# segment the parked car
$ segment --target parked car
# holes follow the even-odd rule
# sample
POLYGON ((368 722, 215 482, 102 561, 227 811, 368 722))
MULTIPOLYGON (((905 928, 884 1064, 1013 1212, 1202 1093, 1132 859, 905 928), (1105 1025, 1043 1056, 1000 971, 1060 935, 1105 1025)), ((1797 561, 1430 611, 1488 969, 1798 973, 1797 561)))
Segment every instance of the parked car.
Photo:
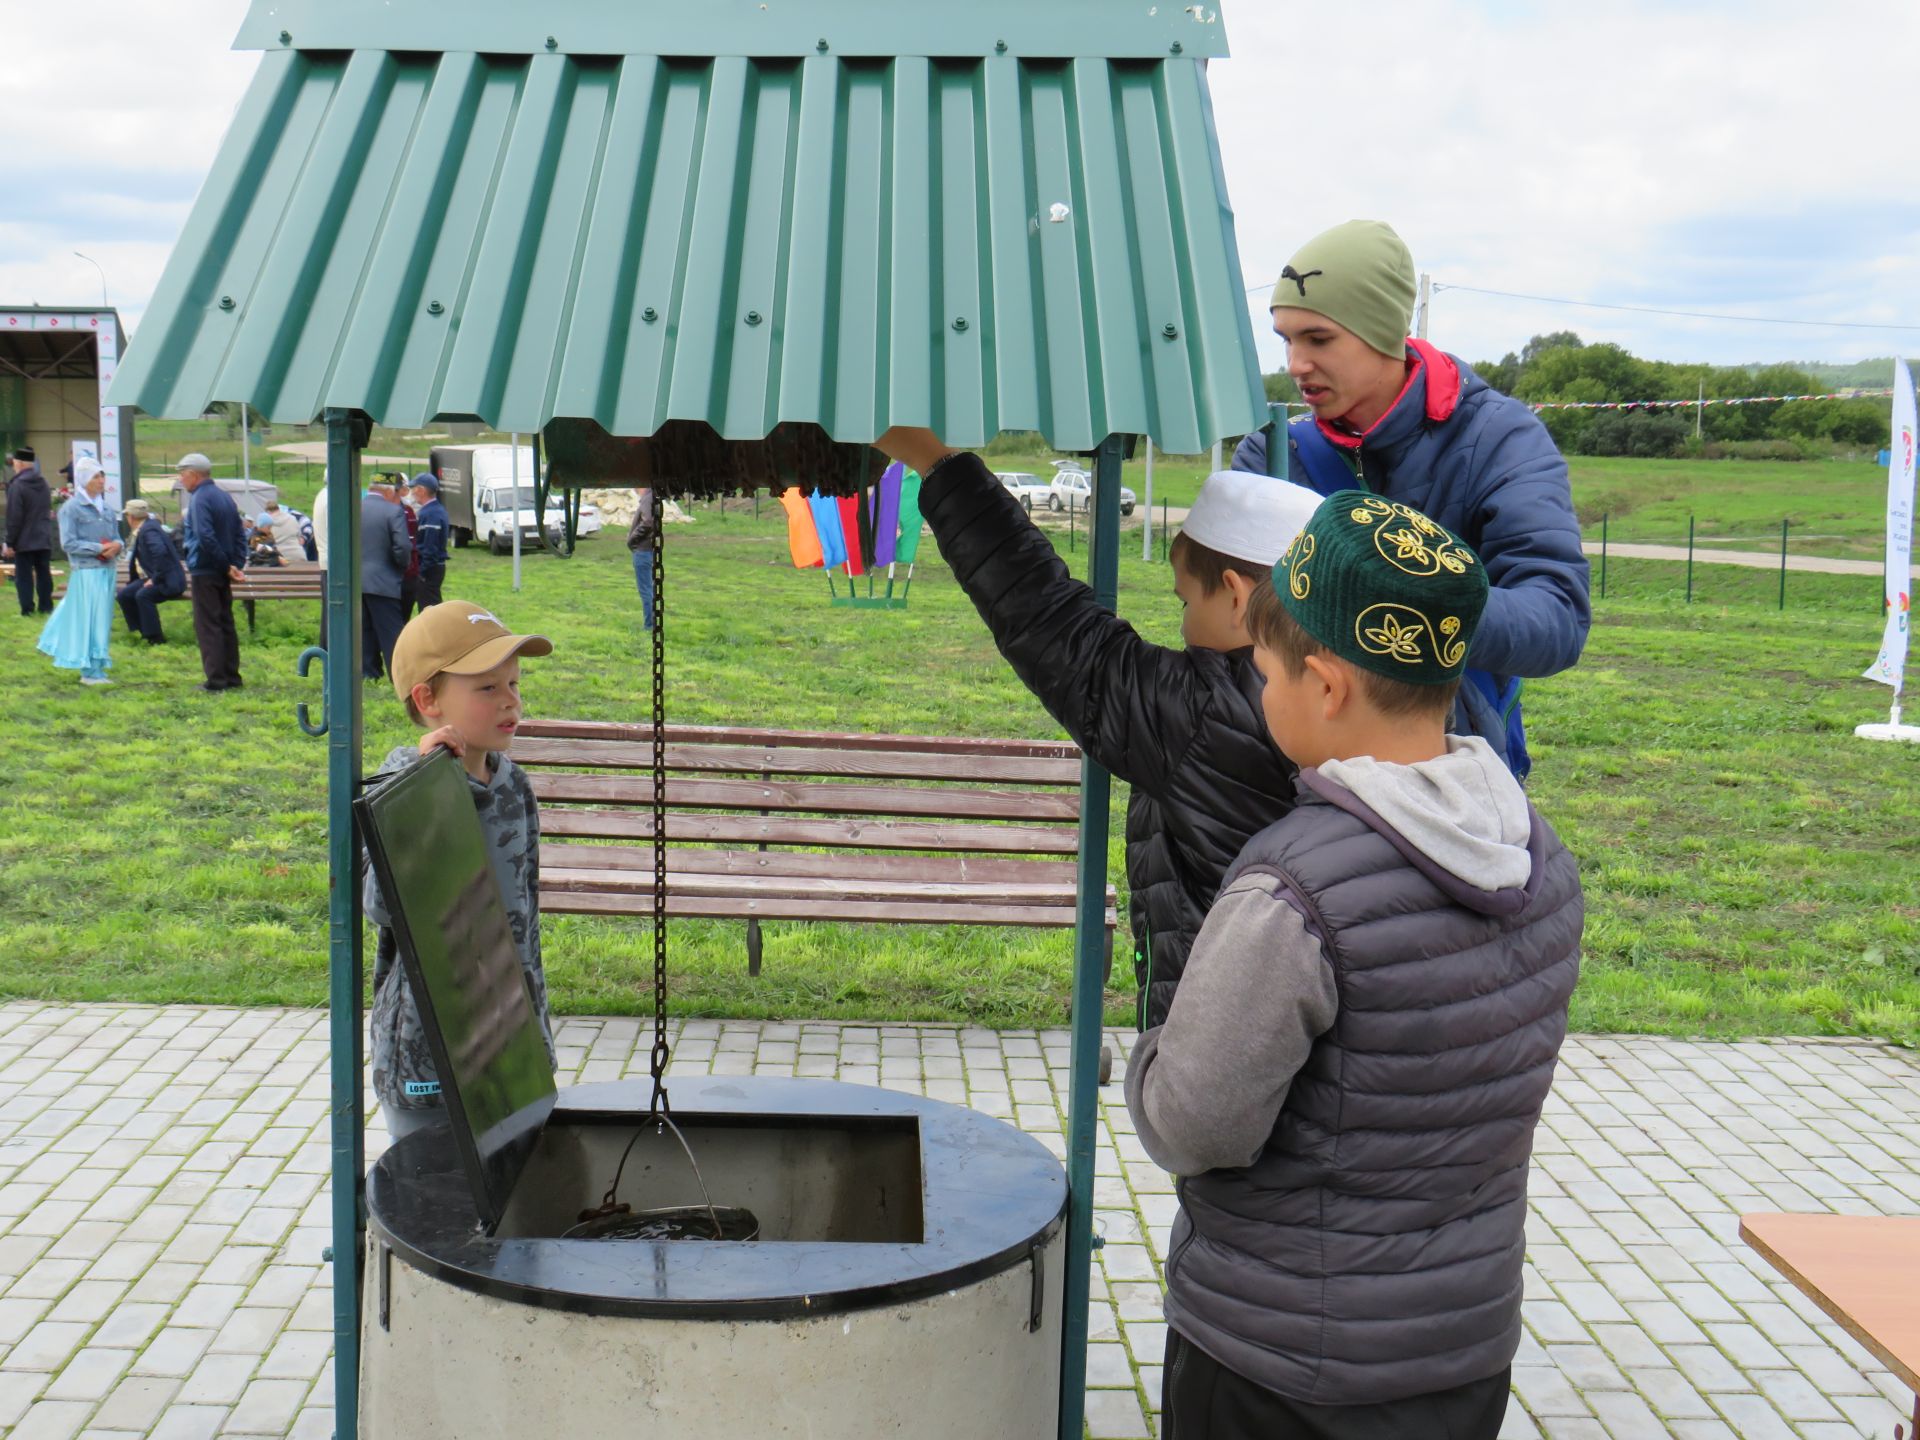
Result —
MULTIPOLYGON (((1056 512, 1066 510, 1070 503, 1076 510, 1085 511, 1090 508, 1092 484, 1091 478, 1084 470, 1059 468, 1049 489, 1048 508, 1056 512)), ((1131 515, 1137 504, 1137 497, 1130 488, 1122 486, 1120 493, 1120 510, 1122 515, 1131 515)))
POLYGON ((1035 504, 1047 504, 1051 494, 1051 485, 1036 475, 1028 472, 996 472, 1003 486, 1031 512, 1035 504))

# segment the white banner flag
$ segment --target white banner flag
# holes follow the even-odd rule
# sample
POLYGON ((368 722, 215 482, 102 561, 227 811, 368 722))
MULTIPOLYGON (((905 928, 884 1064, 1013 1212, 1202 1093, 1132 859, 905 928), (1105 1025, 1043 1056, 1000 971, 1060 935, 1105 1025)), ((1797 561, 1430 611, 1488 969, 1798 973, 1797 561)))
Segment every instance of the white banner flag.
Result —
POLYGON ((1886 527, 1885 577, 1886 626, 1879 655, 1864 677, 1893 687, 1896 697, 1901 693, 1909 645, 1911 601, 1911 554, 1916 468, 1916 398, 1912 373, 1904 362, 1896 359, 1886 527))

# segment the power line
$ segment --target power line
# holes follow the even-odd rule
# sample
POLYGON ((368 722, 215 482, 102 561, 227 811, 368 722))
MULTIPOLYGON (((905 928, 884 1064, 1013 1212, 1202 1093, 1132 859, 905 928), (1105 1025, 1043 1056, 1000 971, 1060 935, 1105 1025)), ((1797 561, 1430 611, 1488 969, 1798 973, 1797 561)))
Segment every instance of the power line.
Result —
POLYGON ((1434 291, 1453 290, 1565 306, 1705 319, 1729 322, 1827 328, 1842 328, 1919 333, 1920 327, 1864 322, 1828 321, 1727 314, 1597 302, 1524 294, 1459 284, 1443 284, 1435 282, 1434 291))
MULTIPOLYGON (((1866 322, 1826 321, 1778 317, 1765 317, 1586 301, 1560 297, 1548 297, 1467 285, 1436 282, 1431 286, 1434 293, 1450 290, 1564 306, 1714 320, 1727 322, 1821 328, 1842 328, 1911 333, 1920 333, 1920 327, 1866 322)), ((1245 294, 1270 292, 1276 282, 1266 282, 1245 287, 1245 294)))

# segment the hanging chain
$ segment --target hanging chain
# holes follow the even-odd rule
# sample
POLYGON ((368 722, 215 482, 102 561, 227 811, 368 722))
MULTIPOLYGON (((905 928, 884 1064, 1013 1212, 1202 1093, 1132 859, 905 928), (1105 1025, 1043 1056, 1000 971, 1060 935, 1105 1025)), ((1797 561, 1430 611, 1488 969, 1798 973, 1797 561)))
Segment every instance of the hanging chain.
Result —
POLYGON ((654 972, 654 1041, 651 1054, 652 1097, 649 1113, 661 1116, 671 1113, 664 1079, 669 1056, 666 1034, 667 979, 666 974, 667 948, 666 903, 667 881, 665 705, 664 698, 664 575, 662 535, 663 502, 657 488, 649 492, 654 530, 652 560, 653 600, 652 657, 652 825, 654 872, 653 915, 654 972))

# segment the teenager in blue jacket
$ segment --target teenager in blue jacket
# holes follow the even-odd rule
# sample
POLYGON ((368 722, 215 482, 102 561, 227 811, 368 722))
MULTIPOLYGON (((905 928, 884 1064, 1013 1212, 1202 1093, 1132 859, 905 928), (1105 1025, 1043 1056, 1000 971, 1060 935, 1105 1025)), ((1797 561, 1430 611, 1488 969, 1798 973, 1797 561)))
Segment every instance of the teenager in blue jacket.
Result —
MULTIPOLYGON (((1492 389, 1461 360, 1408 337, 1417 287, 1411 255, 1397 233, 1381 222, 1352 220, 1309 241, 1284 269, 1271 301, 1275 329, 1288 343, 1288 369, 1311 413, 1288 426, 1288 478, 1327 494, 1357 486, 1418 509, 1460 537, 1478 553, 1493 588, 1471 650, 1453 728, 1482 735, 1520 777, 1530 769, 1520 712, 1520 681, 1559 673, 1577 663, 1590 625, 1589 581, 1564 458, 1529 407, 1492 389)), ((1234 469, 1267 471, 1267 436, 1256 431, 1236 449, 1234 469)))

